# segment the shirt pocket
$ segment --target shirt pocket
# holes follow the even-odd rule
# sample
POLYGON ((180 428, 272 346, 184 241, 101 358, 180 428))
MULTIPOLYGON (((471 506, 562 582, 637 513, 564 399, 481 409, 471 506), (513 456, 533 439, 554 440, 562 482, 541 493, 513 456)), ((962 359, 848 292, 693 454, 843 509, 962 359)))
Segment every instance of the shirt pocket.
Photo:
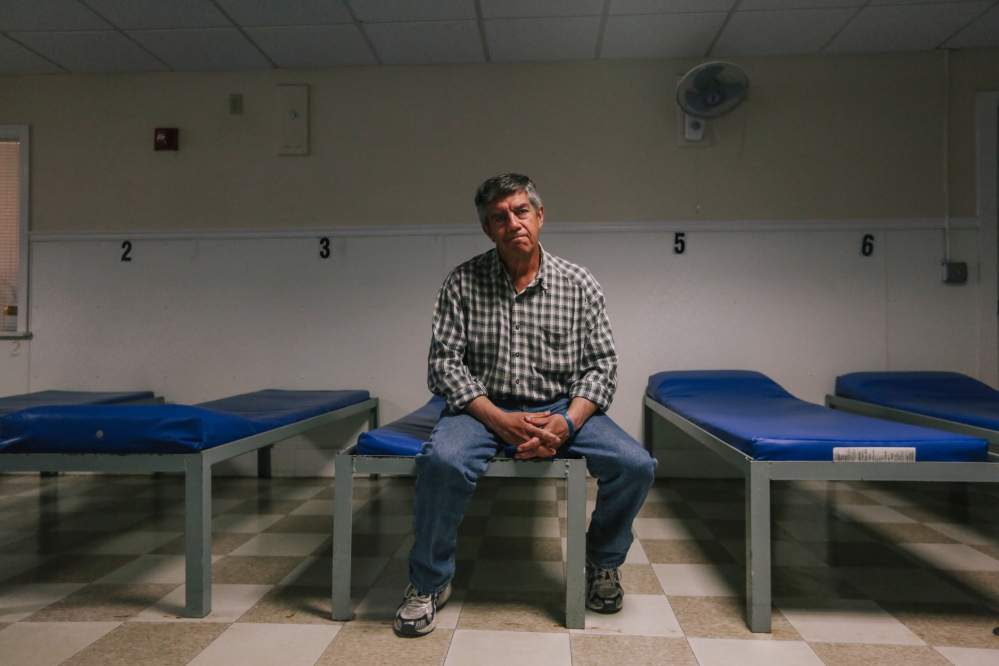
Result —
POLYGON ((562 375, 572 373, 577 370, 579 364, 578 353, 578 348, 571 330, 559 327, 542 327, 540 327, 540 337, 541 355, 544 366, 541 370, 544 375, 545 371, 562 375))

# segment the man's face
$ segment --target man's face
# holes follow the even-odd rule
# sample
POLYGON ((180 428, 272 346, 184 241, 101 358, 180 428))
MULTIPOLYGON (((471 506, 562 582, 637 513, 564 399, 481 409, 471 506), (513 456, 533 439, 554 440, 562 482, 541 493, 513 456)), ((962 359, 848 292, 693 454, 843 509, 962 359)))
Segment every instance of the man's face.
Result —
POLYGON ((519 191, 497 199, 486 205, 486 223, 483 228, 488 237, 494 242, 501 255, 506 259, 526 259, 532 256, 537 250, 539 243, 538 237, 544 218, 544 210, 543 206, 536 212, 525 192, 519 191))

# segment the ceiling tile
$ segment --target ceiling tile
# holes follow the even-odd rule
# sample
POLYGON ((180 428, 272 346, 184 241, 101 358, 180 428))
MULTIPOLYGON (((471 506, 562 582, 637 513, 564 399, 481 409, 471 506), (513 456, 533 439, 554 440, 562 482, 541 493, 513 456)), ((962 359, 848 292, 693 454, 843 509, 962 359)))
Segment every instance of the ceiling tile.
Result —
POLYGON ((737 11, 770 10, 832 8, 859 7, 867 4, 867 0, 741 0, 737 11))
POLYGON ((818 53, 857 12, 854 8, 772 11, 734 12, 712 51, 712 55, 782 55, 818 53))
POLYGON ((972 2, 866 7, 837 37, 825 52, 866 52, 934 49, 946 41, 994 3, 990 1, 972 2))
POLYGON ((476 20, 476 14, 473 0, 434 0, 430 2, 415 2, 411 0, 351 0, 350 4, 358 20, 365 22, 439 21, 458 20, 476 20))
POLYGON ((10 39, 0 35, 0 75, 28 75, 60 73, 66 71, 10 39))
POLYGON ((482 13, 484 18, 512 18, 545 17, 593 16, 599 16, 603 14, 604 0, 481 0, 482 13))
POLYGON ((733 6, 736 0, 611 0, 609 11, 610 15, 625 14, 656 14, 679 13, 728 12, 733 6))
POLYGON ((167 2, 160 0, 85 0, 89 7, 122 30, 226 27, 230 27, 231 23, 210 0, 171 0, 167 2))
POLYGON ((999 48, 999 4, 997 6, 975 21, 943 45, 948 48, 999 48))
POLYGON ((277 2, 273 0, 215 0, 240 26, 282 26, 305 25, 322 25, 354 22, 341 0, 294 0, 294 2, 277 2))
POLYGON ((171 69, 185 71, 264 69, 273 68, 272 64, 235 28, 216 28, 212 29, 132 31, 126 33, 167 64, 171 69))
POLYGON ((484 22, 491 61, 577 60, 594 58, 601 19, 596 17, 564 18, 492 19, 484 22))
POLYGON ((365 30, 384 64, 434 64, 484 62, 485 60, 480 32, 476 21, 450 21, 444 22, 374 23, 365 25, 365 30))
POLYGON ((63 0, 33 0, 29 2, 13 0, 3 0, 0 4, 0 30, 7 31, 83 30, 106 30, 112 27, 86 7, 78 2, 63 0))
POLYGON ((279 68, 319 68, 378 64, 367 43, 354 25, 330 25, 325 26, 271 27, 246 28, 245 32, 267 55, 279 68))
POLYGON ((12 37, 30 48, 74 73, 94 73, 164 71, 167 67, 123 34, 116 31, 78 31, 74 32, 35 32, 13 33, 12 37))
POLYGON ((726 13, 710 13, 625 16, 608 16, 600 58, 680 58, 704 56, 724 23, 726 13))

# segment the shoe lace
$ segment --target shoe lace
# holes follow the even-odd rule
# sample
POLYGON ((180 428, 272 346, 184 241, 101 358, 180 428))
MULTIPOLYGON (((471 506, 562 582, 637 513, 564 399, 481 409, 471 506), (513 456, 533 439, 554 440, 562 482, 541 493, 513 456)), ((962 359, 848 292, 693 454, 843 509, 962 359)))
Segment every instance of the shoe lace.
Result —
POLYGON ((615 569, 596 570, 591 574, 595 583, 609 582, 612 583, 620 583, 621 577, 620 570, 615 568, 615 569))
POLYGON ((432 594, 421 595, 411 583, 405 591, 404 611, 403 612, 406 616, 411 614, 415 616, 423 613, 424 609, 431 603, 432 594))

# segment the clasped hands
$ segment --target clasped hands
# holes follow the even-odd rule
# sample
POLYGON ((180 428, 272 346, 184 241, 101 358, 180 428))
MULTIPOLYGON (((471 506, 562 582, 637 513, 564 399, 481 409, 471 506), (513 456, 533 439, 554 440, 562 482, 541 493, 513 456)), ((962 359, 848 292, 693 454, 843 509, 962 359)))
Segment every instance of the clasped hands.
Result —
POLYGON ((503 412, 503 415, 498 417, 494 429, 506 443, 517 448, 515 458, 522 459, 537 457, 547 458, 554 456, 559 446, 569 438, 569 428, 565 417, 560 413, 553 414, 549 411, 544 412, 503 412))

